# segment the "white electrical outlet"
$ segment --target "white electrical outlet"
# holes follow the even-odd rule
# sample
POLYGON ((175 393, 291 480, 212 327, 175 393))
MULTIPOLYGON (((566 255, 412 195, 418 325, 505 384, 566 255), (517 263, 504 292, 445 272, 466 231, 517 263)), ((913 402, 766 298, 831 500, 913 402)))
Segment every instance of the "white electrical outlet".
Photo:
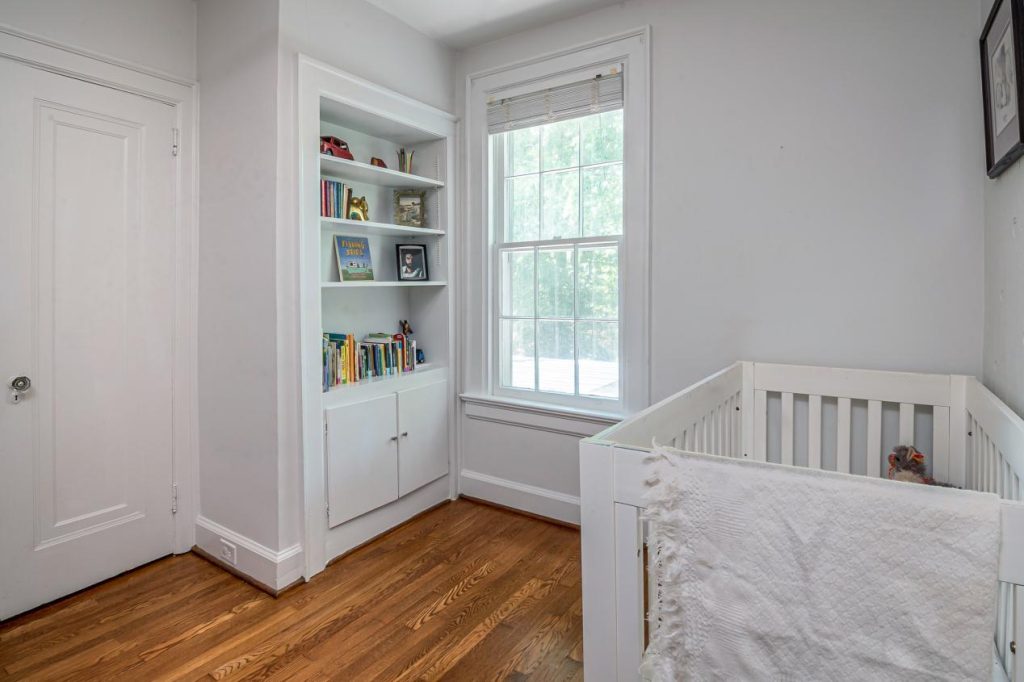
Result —
POLYGON ((237 548, 234 544, 223 539, 220 539, 221 546, 220 549, 220 558, 224 561, 232 565, 237 565, 237 548))

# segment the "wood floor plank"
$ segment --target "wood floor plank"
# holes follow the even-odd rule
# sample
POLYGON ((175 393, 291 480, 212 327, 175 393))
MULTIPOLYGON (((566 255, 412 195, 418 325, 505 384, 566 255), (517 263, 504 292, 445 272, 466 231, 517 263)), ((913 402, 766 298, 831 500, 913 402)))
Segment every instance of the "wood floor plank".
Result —
POLYGON ((460 500, 430 511, 331 564, 322 574, 274 599, 192 554, 163 559, 0 625, 0 679, 207 680, 474 680, 495 679, 582 680, 579 538, 577 531, 493 507, 460 500))

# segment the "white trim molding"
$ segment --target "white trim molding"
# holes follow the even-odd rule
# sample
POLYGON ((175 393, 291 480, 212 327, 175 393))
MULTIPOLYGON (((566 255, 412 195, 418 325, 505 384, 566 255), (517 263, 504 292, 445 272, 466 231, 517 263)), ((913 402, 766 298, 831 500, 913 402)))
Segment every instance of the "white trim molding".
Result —
POLYGON ((464 394, 460 396, 463 404, 463 411, 465 418, 533 429, 561 435, 583 438, 593 436, 619 422, 619 417, 582 412, 560 407, 537 405, 510 399, 479 395, 464 394))
POLYGON ((462 495, 483 500, 544 517, 575 525, 580 525, 580 498, 575 496, 470 470, 463 469, 460 473, 460 490, 462 495))
MULTIPOLYGON (((627 220, 620 250, 620 300, 625 302, 620 312, 620 333, 622 372, 621 398, 608 410, 627 415, 646 408, 650 399, 650 187, 651 165, 650 140, 650 27, 645 26, 563 50, 466 76, 462 179, 464 191, 462 214, 464 232, 459 254, 466 290, 461 327, 464 393, 494 395, 501 389, 494 385, 493 273, 490 198, 488 182, 491 173, 486 118, 487 98, 510 92, 542 87, 549 81, 602 65, 621 64, 625 78, 623 106, 626 116, 624 158, 624 214, 627 220)), ((529 399, 537 402, 549 400, 557 406, 603 409, 578 397, 562 400, 539 393, 529 399)))
POLYGON ((175 244, 175 312, 173 348, 173 412, 172 479, 177 491, 173 552, 187 553, 195 543, 195 521, 198 513, 197 354, 198 173, 198 111, 199 85, 195 82, 105 55, 70 46, 0 23, 0 57, 45 71, 158 101, 174 107, 178 131, 175 244))
POLYGON ((236 570, 275 593, 285 588, 302 578, 303 571, 305 566, 301 544, 297 543, 280 551, 276 551, 200 515, 196 518, 195 527, 196 546, 204 553, 230 569, 236 570), (235 562, 230 561, 221 551, 227 547, 226 542, 235 548, 235 562))

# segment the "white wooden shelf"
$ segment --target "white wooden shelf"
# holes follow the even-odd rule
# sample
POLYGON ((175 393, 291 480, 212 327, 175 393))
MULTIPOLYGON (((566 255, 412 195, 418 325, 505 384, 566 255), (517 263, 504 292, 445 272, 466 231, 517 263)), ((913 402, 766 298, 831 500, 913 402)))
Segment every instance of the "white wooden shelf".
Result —
POLYGON ((347 232, 352 231, 364 234, 387 236, 409 235, 420 236, 442 236, 446 234, 444 230, 404 226, 386 223, 325 217, 321 216, 321 227, 328 230, 347 232))
POLYGON ((444 182, 427 177, 406 173, 361 162, 340 158, 325 154, 320 154, 320 168, 321 174, 326 176, 385 187, 400 188, 437 188, 444 187, 444 182))
POLYGON ((357 288, 380 287, 436 287, 447 286, 447 281, 438 280, 418 281, 384 281, 372 280, 370 281, 358 281, 324 282, 320 283, 322 288, 357 288))
POLYGON ((446 375, 446 366, 440 362, 428 362, 417 366, 416 370, 398 375, 368 378, 356 383, 344 384, 332 387, 327 391, 322 393, 323 408, 327 409, 356 401, 365 400, 371 397, 401 390, 440 379, 446 375))

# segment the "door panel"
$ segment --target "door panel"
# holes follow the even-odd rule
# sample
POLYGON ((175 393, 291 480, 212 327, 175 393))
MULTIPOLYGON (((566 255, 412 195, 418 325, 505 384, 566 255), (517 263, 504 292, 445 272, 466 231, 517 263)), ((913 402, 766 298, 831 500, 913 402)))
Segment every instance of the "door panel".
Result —
POLYGON ((398 499, 398 447, 396 429, 396 395, 390 394, 375 399, 326 410, 329 526, 333 527, 398 499))
POLYGON ((403 496, 445 475, 449 469, 448 425, 447 421, 448 409, 447 382, 442 381, 398 393, 398 407, 400 439, 399 444, 399 495, 403 496))
POLYGON ((32 387, 16 404, 5 395, 0 404, 0 532, 0 617, 5 617, 76 590, 171 552, 173 539, 171 507, 172 459, 172 349, 174 310, 175 161, 169 149, 175 109, 161 103, 0 59, 0 83, 6 100, 0 114, 0 224, 0 320, 0 381, 19 374, 32 377, 32 387))
POLYGON ((144 507, 143 491, 130 485, 139 478, 139 459, 128 456, 132 443, 127 431, 130 388, 127 381, 129 268, 131 256, 139 251, 132 242, 139 228, 140 167, 140 128, 90 114, 43 104, 36 107, 39 214, 38 302, 40 339, 54 339, 54 344, 42 344, 36 379, 40 420, 36 506, 40 541, 51 543, 135 516, 144 507))

